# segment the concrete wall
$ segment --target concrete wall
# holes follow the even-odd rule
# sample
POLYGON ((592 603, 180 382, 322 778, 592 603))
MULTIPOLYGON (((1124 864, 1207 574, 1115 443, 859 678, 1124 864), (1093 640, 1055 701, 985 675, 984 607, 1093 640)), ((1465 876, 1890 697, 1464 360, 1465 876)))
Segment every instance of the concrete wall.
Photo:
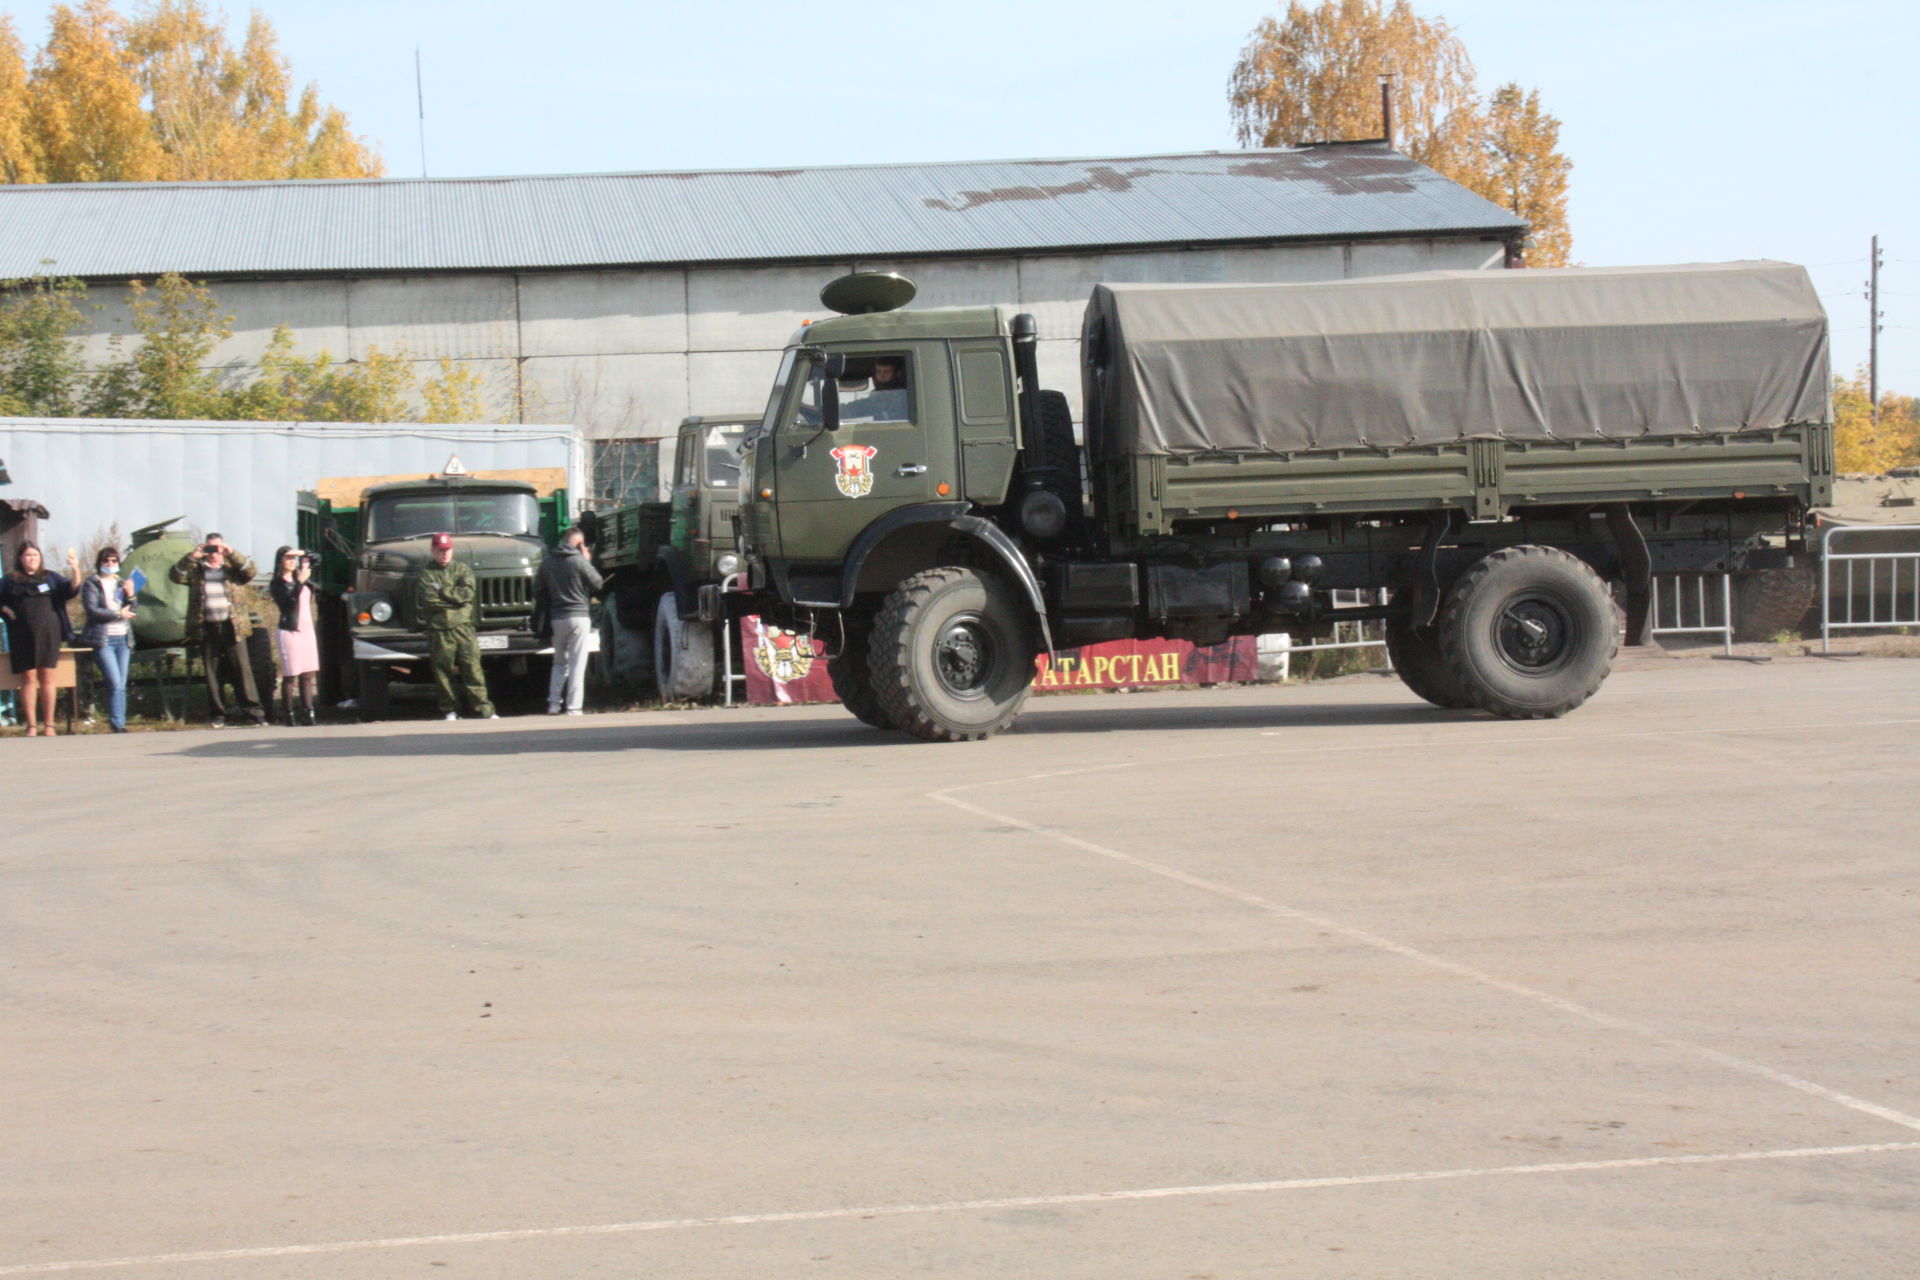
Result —
MULTIPOLYGON (((810 266, 509 273, 215 283, 212 291, 233 318, 234 335, 214 353, 215 362, 242 378, 265 349, 276 325, 289 325, 299 352, 361 360, 371 349, 407 354, 421 382, 436 375, 443 358, 480 372, 491 421, 574 424, 595 439, 670 436, 686 414, 757 411, 764 405, 779 352, 802 321, 824 315, 817 292, 830 278, 854 268, 902 270, 919 284, 916 307, 998 304, 1035 313, 1040 325, 1042 381, 1067 392, 1078 413, 1079 377, 1075 346, 1086 298, 1094 282, 1280 282, 1320 280, 1434 269, 1499 267, 1504 254, 1498 241, 1440 240, 1016 257, 897 263, 878 259, 810 266)), ((86 352, 93 361, 107 359, 109 335, 132 332, 115 290, 101 289, 86 352)))

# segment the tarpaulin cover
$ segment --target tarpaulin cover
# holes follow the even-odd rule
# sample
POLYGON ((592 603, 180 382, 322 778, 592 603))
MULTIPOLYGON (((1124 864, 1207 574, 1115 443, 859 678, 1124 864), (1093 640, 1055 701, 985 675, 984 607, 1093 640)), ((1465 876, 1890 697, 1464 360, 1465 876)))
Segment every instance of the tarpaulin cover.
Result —
POLYGON ((1662 267, 1449 271, 1321 283, 1216 285, 1097 285, 1087 308, 1083 345, 1088 440, 1098 456, 1285 452, 1342 447, 1432 445, 1474 438, 1522 440, 1637 439, 1741 432, 1830 419, 1827 319, 1803 267, 1771 261, 1662 267))

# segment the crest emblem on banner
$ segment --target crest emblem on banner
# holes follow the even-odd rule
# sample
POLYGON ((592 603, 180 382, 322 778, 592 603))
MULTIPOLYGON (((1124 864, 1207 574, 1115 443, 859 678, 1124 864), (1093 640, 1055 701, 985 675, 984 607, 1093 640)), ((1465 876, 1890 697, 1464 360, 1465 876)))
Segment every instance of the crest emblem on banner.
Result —
POLYGON ((766 626, 753 650, 754 662, 761 672, 778 684, 806 678, 815 661, 810 638, 773 626, 766 626))
POLYGON ((845 497, 858 498, 866 496, 873 488, 874 478, 871 462, 879 450, 872 445, 848 445, 834 448, 830 452, 837 466, 835 482, 838 489, 845 497))

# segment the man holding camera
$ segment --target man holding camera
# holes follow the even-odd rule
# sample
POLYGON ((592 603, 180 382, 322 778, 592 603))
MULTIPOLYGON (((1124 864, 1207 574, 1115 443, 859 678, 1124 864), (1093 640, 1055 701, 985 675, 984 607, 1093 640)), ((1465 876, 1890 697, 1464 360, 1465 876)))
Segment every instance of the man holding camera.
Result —
POLYGON ((188 642, 199 646, 205 674, 212 728, 224 728, 229 710, 222 685, 231 683, 237 710, 253 725, 265 725, 266 711, 257 693, 247 642, 252 630, 253 597, 247 586, 256 574, 251 559, 226 544, 220 534, 213 533, 174 564, 168 578, 189 588, 186 621, 188 642))

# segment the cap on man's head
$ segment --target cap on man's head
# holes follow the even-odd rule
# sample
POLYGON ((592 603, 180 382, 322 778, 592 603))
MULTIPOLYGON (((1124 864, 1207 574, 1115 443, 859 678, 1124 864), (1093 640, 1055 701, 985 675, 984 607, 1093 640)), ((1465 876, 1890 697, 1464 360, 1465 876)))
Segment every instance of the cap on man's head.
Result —
POLYGON ((431 541, 431 548, 436 551, 443 550, 451 550, 454 546, 452 535, 443 532, 433 534, 431 541))

